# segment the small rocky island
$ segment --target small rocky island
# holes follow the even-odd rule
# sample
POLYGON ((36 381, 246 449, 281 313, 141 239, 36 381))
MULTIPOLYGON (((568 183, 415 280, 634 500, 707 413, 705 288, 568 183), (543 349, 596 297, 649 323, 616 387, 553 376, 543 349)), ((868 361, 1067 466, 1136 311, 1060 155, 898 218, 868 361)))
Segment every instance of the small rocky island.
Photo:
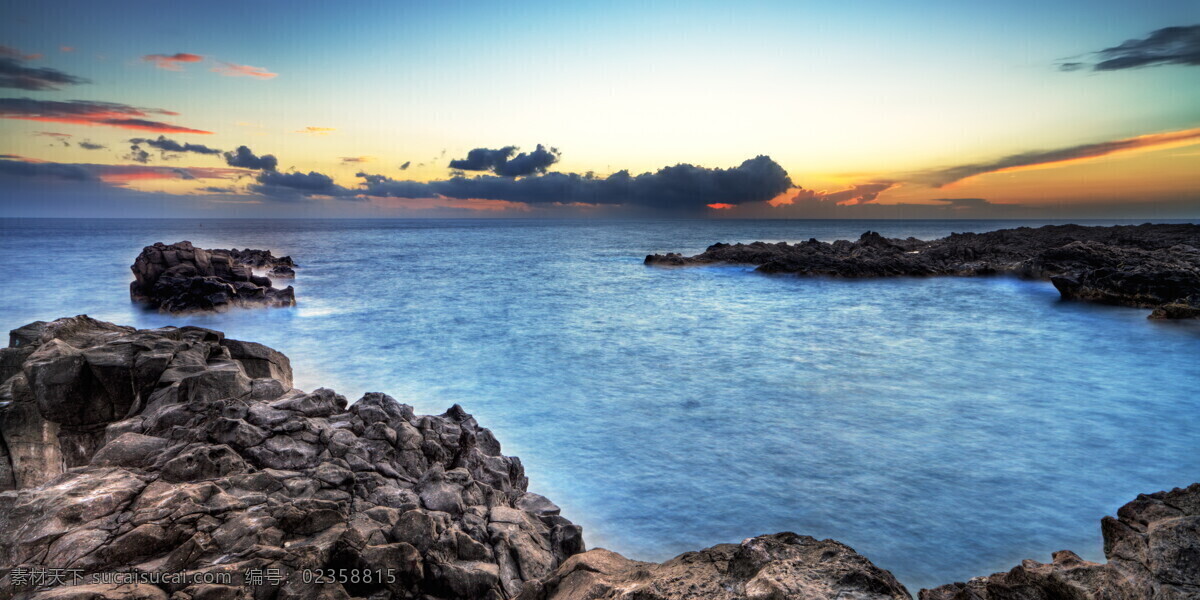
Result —
MULTIPOLYGON (((500 442, 457 404, 440 416, 421 415, 383 393, 368 393, 352 404, 328 388, 307 393, 293 387, 288 357, 270 348, 197 327, 138 330, 79 316, 18 327, 0 354, 0 562, 0 600, 346 600, 350 598, 434 600, 904 600, 910 594, 892 575, 842 543, 788 533, 760 536, 681 555, 661 564, 634 561, 603 549, 585 551, 582 533, 549 499, 530 492, 519 458, 502 455, 500 442), (133 584, 108 581, 114 573, 139 573, 144 580, 133 584)), ((1063 550, 1048 565, 1029 560, 1007 572, 919 592, 921 600, 1179 600, 1200 598, 1200 483, 1187 488, 1141 496, 1101 522, 1108 563, 1091 563, 1063 550)))
POLYGON ((166 312, 210 311, 235 306, 258 306, 279 307, 296 305, 293 286, 280 289, 273 287, 270 277, 255 275, 254 269, 267 270, 272 277, 293 278, 296 265, 289 256, 275 258, 269 250, 246 249, 236 250, 195 248, 188 240, 172 244, 156 243, 143 249, 131 267, 135 277, 129 288, 132 300, 166 312))
POLYGON ((911 276, 970 276, 1010 274, 1026 278, 1050 280, 1065 299, 1154 309, 1151 318, 1200 318, 1200 224, 1145 224, 1134 226, 1096 226, 1062 225, 997 230, 985 233, 958 233, 932 241, 886 238, 874 232, 866 232, 856 241, 839 240, 829 244, 813 239, 799 243, 714 244, 700 254, 688 257, 675 253, 647 255, 644 264, 656 266, 686 266, 725 263, 754 265, 763 273, 856 278, 911 276))

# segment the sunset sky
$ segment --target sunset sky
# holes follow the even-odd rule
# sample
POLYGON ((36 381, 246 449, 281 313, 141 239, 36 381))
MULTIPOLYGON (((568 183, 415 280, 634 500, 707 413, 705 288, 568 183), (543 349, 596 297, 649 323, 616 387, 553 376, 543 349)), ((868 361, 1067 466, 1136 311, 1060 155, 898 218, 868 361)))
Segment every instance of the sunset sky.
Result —
POLYGON ((339 216, 637 216, 829 218, 1200 218, 1200 3, 1190 0, 1138 3, 1103 0, 1005 3, 945 2, 494 2, 47 2, 6 4, 0 39, 0 216, 339 216))

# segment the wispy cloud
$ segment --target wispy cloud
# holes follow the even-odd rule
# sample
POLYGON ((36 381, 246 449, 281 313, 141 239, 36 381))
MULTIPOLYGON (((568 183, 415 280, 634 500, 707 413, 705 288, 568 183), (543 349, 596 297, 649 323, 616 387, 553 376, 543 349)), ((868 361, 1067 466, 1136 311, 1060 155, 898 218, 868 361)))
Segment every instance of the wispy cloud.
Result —
POLYGON ((42 53, 29 53, 27 54, 13 47, 4 45, 0 45, 0 57, 5 57, 28 61, 42 58, 42 53))
POLYGON ((143 61, 152 63, 158 68, 171 71, 182 71, 182 65, 186 63, 197 63, 203 61, 204 57, 196 54, 179 52, 171 55, 157 54, 146 55, 142 57, 143 61))
POLYGON ((24 54, 17 50, 6 46, 0 46, 0 87, 37 91, 57 90, 63 86, 90 83, 87 79, 71 75, 53 68, 45 67, 34 67, 26 66, 23 62, 41 57, 37 54, 24 54))
POLYGON ((798 203, 822 203, 830 205, 851 206, 874 202, 881 193, 896 186, 897 182, 889 181, 874 181, 856 184, 846 189, 834 191, 819 191, 800 188, 781 195, 768 201, 769 205, 775 207, 791 205, 798 203))
POLYGON ((51 101, 26 98, 0 98, 0 118, 94 126, 106 126, 126 129, 166 133, 211 134, 210 132, 143 118, 154 114, 174 116, 178 113, 161 109, 136 107, 118 103, 76 100, 70 101, 51 101))
POLYGON ((1013 171, 1064 165, 1114 154, 1181 145, 1200 143, 1200 128, 1145 135, 1129 138, 1074 146, 1052 150, 1027 152, 1008 156, 993 161, 960 165, 924 171, 913 175, 910 180, 936 187, 942 187, 972 177, 988 173, 1013 171))
POLYGON ((1090 65, 1093 71, 1110 71, 1171 64, 1200 66, 1200 25, 1161 28, 1151 33, 1144 39, 1132 39, 1121 44, 1092 53, 1096 60, 1094 63, 1082 62, 1063 62, 1058 65, 1060 69, 1066 71, 1078 70, 1090 65))
POLYGON ((243 65, 226 62, 221 62, 215 66, 210 70, 223 76, 232 77, 250 77, 260 79, 269 79, 277 77, 279 74, 268 71, 264 68, 247 65, 243 65))
POLYGON ((74 136, 65 133, 42 131, 34 132, 32 135, 40 137, 46 137, 51 138, 59 142, 62 146, 66 147, 70 145, 68 139, 74 136))
POLYGON ((375 157, 369 156, 351 156, 349 157, 340 157, 341 162, 345 164, 360 163, 365 163, 373 161, 375 157))
POLYGON ((336 128, 328 127, 321 127, 309 126, 299 130, 295 131, 295 133, 302 133, 310 135, 321 136, 328 135, 336 130, 336 128))
POLYGON ((135 144, 143 144, 164 152, 191 153, 210 155, 214 155, 221 154, 221 150, 198 144, 184 143, 169 139, 161 135, 157 139, 137 138, 130 139, 129 142, 135 144))

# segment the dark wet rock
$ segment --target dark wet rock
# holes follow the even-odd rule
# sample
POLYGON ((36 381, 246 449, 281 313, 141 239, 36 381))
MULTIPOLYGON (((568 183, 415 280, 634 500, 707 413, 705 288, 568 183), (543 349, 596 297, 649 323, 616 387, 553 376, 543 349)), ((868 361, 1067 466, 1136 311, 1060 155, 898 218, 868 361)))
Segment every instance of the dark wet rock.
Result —
POLYGON ((1200 483, 1183 488, 1143 495, 1119 509, 1116 518, 1106 517, 1101 521, 1106 563, 1088 562, 1068 550, 1054 552, 1050 564, 1028 559, 1009 571, 920 591, 919 600, 1044 600, 1058 599, 1083 600, 1194 600, 1200 597, 1200 483))
POLYGON ((571 557, 549 577, 526 585, 518 600, 762 600, 785 599, 823 600, 847 599, 864 600, 909 600, 909 593, 890 573, 876 567, 848 546, 832 540, 820 540, 791 533, 780 533, 747 539, 739 544, 722 544, 696 552, 688 552, 661 564, 633 561, 601 548, 571 557))
POLYGON ((346 398, 326 388, 306 393, 291 387, 291 366, 285 356, 265 346, 225 338, 220 332, 194 327, 141 330, 104 323, 82 316, 14 329, 11 348, 28 354, 0 388, 0 478, 0 531, 0 598, 175 599, 224 598, 512 598, 526 582, 550 574, 564 559, 583 550, 580 528, 558 514, 549 501, 528 493, 520 461, 502 454, 494 437, 459 406, 440 416, 420 415, 385 394, 372 393, 348 408, 346 398), (14 586, 12 569, 79 569, 82 576, 119 571, 232 573, 234 584, 107 586, 14 586), (392 570, 388 581, 302 584, 304 569, 392 570), (286 581, 251 587, 242 578, 249 569, 278 569, 286 581))
POLYGON ((687 257, 674 253, 647 256, 644 264, 669 267, 727 263, 756 265, 759 272, 858 278, 871 277, 1009 274, 1052 281, 1064 299, 1153 308, 1155 318, 1191 318, 1200 316, 1200 224, 1146 224, 1135 226, 1102 227, 1069 225, 1008 229, 984 233, 958 233, 933 241, 889 239, 868 231, 855 241, 783 243, 715 244, 699 255, 687 257))
POLYGON ((297 265, 290 256, 275 257, 270 250, 266 250, 245 248, 241 250, 235 249, 215 249, 211 252, 230 256, 235 262, 257 269, 270 269, 278 267, 295 269, 297 265))
POLYGON ((278 260, 267 251, 257 250, 208 250, 194 247, 190 242, 185 241, 169 245, 158 243, 144 248, 131 267, 136 280, 130 284, 131 299, 166 312, 203 311, 217 310, 233 306, 291 306, 295 304, 294 289, 290 286, 282 289, 274 288, 269 278, 255 274, 252 269, 279 266, 290 268, 295 265, 288 256, 278 260))

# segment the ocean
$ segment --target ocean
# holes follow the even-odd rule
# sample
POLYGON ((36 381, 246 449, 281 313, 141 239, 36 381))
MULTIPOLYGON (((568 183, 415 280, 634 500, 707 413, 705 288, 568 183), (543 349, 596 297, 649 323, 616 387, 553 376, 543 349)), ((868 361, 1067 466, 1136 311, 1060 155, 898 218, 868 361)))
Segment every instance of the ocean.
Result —
POLYGON ((564 515, 583 526, 588 547, 602 546, 641 560, 663 560, 678 553, 780 530, 844 541, 915 590, 1010 568, 1026 557, 1048 562, 1052 551, 1069 548, 1092 560, 1103 560, 1099 520, 1139 494, 1200 482, 1200 324, 1146 320, 1147 310, 1063 302, 1050 284, 1006 277, 852 280, 759 275, 739 265, 666 270, 642 266, 644 255, 672 251, 693 254, 716 242, 855 239, 867 229, 892 237, 932 237, 1040 223, 987 221, 472 220, 0 220, 0 328, 80 314, 136 327, 195 324, 274 347, 291 357, 299 388, 331 387, 352 400, 369 391, 384 391, 424 413, 440 413, 456 402, 494 431, 507 453, 521 457, 534 490, 561 505, 564 515), (182 240, 206 247, 266 248, 297 260, 296 307, 180 317, 144 311, 129 302, 130 264, 144 245, 182 240))

